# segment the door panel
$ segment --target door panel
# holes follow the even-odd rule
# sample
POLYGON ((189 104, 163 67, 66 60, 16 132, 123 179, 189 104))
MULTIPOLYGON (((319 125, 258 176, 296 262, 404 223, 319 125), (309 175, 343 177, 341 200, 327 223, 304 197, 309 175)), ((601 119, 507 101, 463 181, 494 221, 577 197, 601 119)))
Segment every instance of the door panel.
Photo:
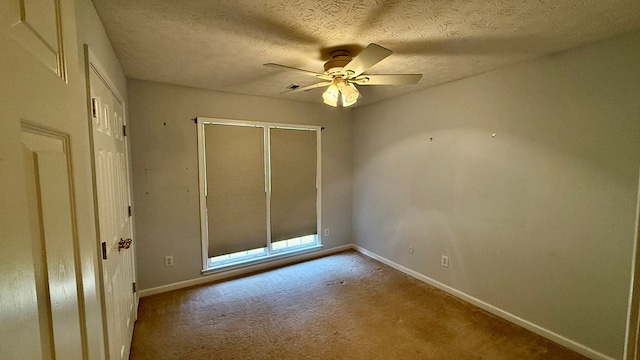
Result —
POLYGON ((68 136, 31 125, 23 124, 21 135, 29 195, 32 222, 39 231, 33 238, 32 247, 36 294, 38 301, 38 314, 40 349, 42 358, 69 359, 81 359, 83 355, 81 317, 78 305, 78 286, 76 257, 77 241, 75 229, 69 154, 68 149, 68 136))
POLYGON ((60 0, 11 0, 6 2, 6 12, 2 13, 4 23, 8 25, 11 36, 44 65, 66 81, 66 63, 64 55, 62 19, 60 0))
POLYGON ((104 243, 102 270, 109 356, 111 360, 118 360, 128 358, 135 317, 135 299, 133 289, 133 250, 120 247, 121 242, 132 238, 132 229, 128 208, 130 204, 127 147, 123 130, 124 120, 124 105, 93 66, 90 72, 90 81, 92 101, 92 131, 94 152, 96 187, 100 241, 104 243))

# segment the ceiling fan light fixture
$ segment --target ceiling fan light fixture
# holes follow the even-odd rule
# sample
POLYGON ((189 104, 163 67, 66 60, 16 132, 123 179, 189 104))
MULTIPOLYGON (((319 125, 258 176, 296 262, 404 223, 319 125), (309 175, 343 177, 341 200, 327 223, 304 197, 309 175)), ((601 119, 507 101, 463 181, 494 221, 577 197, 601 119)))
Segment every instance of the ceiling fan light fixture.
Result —
POLYGON ((323 98, 323 102, 328 105, 335 107, 337 107, 338 103, 338 99, 340 94, 339 88, 335 85, 334 81, 327 89, 323 94, 322 96, 323 98))
POLYGON ((335 107, 337 107, 340 99, 343 107, 347 107, 355 104, 360 96, 360 94, 356 87, 345 79, 340 77, 335 77, 331 84, 323 94, 323 102, 328 105, 335 107))
POLYGON ((338 101, 337 99, 333 100, 330 100, 324 99, 323 102, 328 105, 333 107, 337 107, 338 103, 338 101))
POLYGON ((354 104, 359 99, 360 95, 360 94, 355 85, 349 83, 341 89, 341 92, 343 96, 343 104, 344 106, 348 106, 354 104))
POLYGON ((348 107, 356 103, 358 99, 351 101, 350 102, 344 94, 342 94, 342 106, 344 107, 348 107))

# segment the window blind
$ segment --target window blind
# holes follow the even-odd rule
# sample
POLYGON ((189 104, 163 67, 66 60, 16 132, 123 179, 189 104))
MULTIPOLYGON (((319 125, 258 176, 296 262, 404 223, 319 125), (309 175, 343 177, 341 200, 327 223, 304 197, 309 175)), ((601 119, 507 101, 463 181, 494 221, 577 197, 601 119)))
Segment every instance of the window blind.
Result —
POLYGON ((233 126, 214 124, 206 124, 205 128, 206 177, 207 195, 206 199, 208 235, 208 256, 212 257, 267 246, 267 234, 264 151, 264 127, 233 126))
POLYGON ((316 185, 317 144, 316 131, 272 128, 270 132, 271 204, 271 243, 317 233, 316 195, 317 191, 316 185))

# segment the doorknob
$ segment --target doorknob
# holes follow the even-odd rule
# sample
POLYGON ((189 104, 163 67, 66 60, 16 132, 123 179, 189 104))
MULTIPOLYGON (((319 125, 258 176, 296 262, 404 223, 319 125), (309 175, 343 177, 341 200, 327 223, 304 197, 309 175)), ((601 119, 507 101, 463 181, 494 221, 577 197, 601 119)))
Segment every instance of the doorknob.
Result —
POLYGON ((120 253, 121 249, 129 249, 131 245, 132 239, 130 238, 126 239, 126 240, 121 238, 118 243, 118 250, 120 253))

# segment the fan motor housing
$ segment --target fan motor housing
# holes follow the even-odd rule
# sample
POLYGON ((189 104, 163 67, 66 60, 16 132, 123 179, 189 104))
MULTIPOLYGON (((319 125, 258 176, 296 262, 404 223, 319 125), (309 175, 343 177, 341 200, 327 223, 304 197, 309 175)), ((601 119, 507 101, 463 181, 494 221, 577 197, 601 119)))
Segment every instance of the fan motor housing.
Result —
POLYGON ((344 50, 336 50, 331 53, 331 60, 327 61, 324 65, 325 74, 332 75, 332 76, 339 75, 347 75, 342 72, 342 68, 348 64, 352 60, 352 56, 348 51, 344 50))

